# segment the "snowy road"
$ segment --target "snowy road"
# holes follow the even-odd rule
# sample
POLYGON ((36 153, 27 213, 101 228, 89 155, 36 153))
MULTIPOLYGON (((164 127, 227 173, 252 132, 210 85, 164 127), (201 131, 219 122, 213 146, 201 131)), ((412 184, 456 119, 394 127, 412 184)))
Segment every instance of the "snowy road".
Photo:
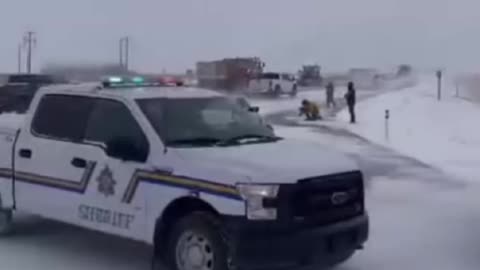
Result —
POLYGON ((71 270, 87 269, 92 270, 104 270, 111 269, 120 270, 149 269, 149 262, 150 249, 143 244, 77 228, 67 225, 30 216, 23 216, 16 219, 16 234, 9 237, 0 239, 0 269, 23 270, 50 270, 54 269, 71 270))

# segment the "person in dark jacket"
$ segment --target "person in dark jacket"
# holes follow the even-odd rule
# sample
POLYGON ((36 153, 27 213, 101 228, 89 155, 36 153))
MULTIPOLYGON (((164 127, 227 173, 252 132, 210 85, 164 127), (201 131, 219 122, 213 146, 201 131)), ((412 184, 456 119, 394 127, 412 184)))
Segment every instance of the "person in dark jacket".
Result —
POLYGON ((350 116, 350 123, 354 123, 356 122, 355 115, 355 111, 354 109, 356 101, 356 91, 353 82, 349 82, 348 85, 348 89, 346 95, 345 93, 345 97, 349 112, 350 116))
POLYGON ((326 86, 326 90, 327 106, 329 108, 333 105, 334 108, 336 105, 334 99, 334 86, 333 82, 329 82, 326 86))

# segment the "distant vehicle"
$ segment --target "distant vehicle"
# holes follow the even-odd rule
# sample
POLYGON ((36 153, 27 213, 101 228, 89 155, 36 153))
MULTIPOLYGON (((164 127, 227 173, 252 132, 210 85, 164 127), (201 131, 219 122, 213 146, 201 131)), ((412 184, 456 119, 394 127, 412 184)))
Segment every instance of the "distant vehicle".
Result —
POLYGON ((231 92, 240 91, 244 91, 248 84, 250 76, 250 74, 257 74, 262 72, 264 63, 259 58, 253 57, 246 58, 229 58, 220 60, 204 62, 198 62, 196 65, 197 78, 199 87, 224 91, 231 92))
POLYGON ((349 75, 348 73, 349 79, 353 82, 354 82, 356 88, 359 89, 374 89, 379 88, 377 84, 379 80, 378 74, 379 74, 378 70, 371 68, 353 68, 349 70, 349 75))
POLYGON ((279 137, 268 127, 259 123, 251 114, 227 97, 217 92, 203 89, 179 87, 159 87, 157 82, 151 85, 138 78, 117 78, 93 85, 63 85, 47 86, 36 94, 20 128, 0 127, 0 234, 7 234, 14 225, 12 215, 17 210, 90 229, 147 243, 153 247, 153 269, 185 270, 196 269, 222 270, 229 269, 252 269, 259 266, 270 269, 280 266, 332 266, 348 260, 368 239, 369 221, 364 198, 364 178, 356 163, 343 154, 318 145, 279 137))
POLYGON ((56 83, 62 83, 65 81, 57 79, 52 76, 43 74, 10 74, 1 76, 2 85, 0 87, 0 113, 9 112, 24 113, 28 108, 31 101, 37 90, 43 86, 50 85, 56 83))
POLYGON ((304 65, 300 71, 299 72, 299 79, 298 81, 299 85, 304 86, 318 86, 322 85, 323 81, 323 78, 320 72, 322 68, 318 65, 304 65))
POLYGON ((176 86, 183 85, 183 83, 184 83, 182 79, 175 76, 161 76, 159 79, 161 82, 165 84, 165 86, 176 86))
POLYGON ((268 72, 259 74, 250 79, 248 89, 249 93, 254 94, 258 93, 271 95, 276 97, 287 94, 293 97, 297 95, 298 88, 296 79, 294 75, 286 73, 280 73, 268 72))

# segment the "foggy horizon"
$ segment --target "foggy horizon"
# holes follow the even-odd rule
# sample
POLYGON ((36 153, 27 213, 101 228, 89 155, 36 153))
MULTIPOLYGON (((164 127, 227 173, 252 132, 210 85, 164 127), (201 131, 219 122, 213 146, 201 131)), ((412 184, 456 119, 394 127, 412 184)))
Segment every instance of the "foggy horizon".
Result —
POLYGON ((477 15, 480 2, 471 0, 448 1, 444 0, 402 0, 366 0, 359 2, 343 0, 334 1, 307 0, 301 1, 267 0, 260 1, 246 0, 240 1, 218 0, 163 0, 158 2, 142 0, 136 2, 125 0, 86 0, 81 2, 64 0, 15 0, 4 4, 9 12, 5 12, 0 19, 0 30, 4 38, 0 46, 0 72, 15 72, 17 68, 17 47, 26 31, 36 31, 37 45, 33 52, 33 67, 35 72, 45 64, 96 63, 118 63, 118 38, 127 35, 131 38, 130 68, 141 71, 160 72, 164 69, 170 72, 182 72, 193 67, 196 61, 242 56, 258 56, 267 63, 267 69, 275 70, 296 71, 302 64, 317 63, 326 71, 337 71, 355 67, 391 67, 404 63, 423 68, 441 67, 459 71, 474 71, 480 68, 477 58, 473 56, 480 44, 480 38, 477 34, 480 20, 477 15), (24 12, 20 19, 16 10, 24 12))

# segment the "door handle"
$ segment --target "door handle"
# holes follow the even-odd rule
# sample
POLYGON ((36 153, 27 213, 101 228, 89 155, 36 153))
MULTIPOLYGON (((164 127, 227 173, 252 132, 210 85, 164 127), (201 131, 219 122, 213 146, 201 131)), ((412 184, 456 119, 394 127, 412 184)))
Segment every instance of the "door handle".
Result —
POLYGON ((85 168, 87 165, 87 161, 85 159, 74 157, 71 161, 71 165, 78 168, 85 168))
POLYGON ((28 149, 20 149, 19 152, 19 156, 23 158, 29 158, 27 159, 31 158, 32 154, 32 150, 28 149))

